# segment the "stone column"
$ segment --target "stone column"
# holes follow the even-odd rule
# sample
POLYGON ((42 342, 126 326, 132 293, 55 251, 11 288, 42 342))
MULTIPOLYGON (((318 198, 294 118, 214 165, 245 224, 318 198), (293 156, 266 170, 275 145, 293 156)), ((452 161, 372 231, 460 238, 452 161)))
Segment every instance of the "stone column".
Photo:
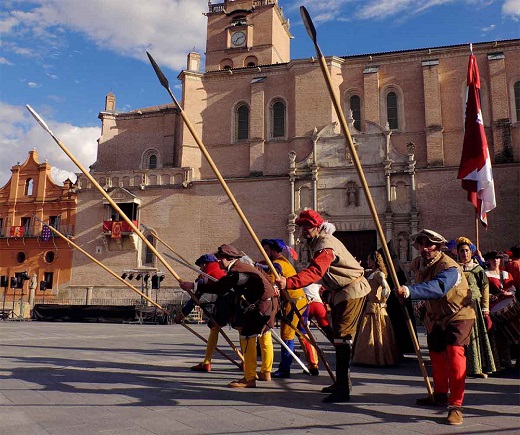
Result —
MULTIPOLYGON (((380 119, 379 88, 378 66, 365 66, 363 73, 364 87, 363 91, 364 97, 364 120, 374 122, 379 125, 381 123, 380 119)), ((361 126, 362 130, 366 130, 366 126, 361 126)))
POLYGON ((31 309, 34 307, 35 297, 36 290, 38 285, 38 278, 36 273, 34 273, 31 278, 30 280, 29 287, 29 291, 28 302, 31 309))
POLYGON ((86 305, 91 305, 92 303, 93 291, 94 287, 92 286, 88 286, 90 287, 86 287, 86 305))
POLYGON ((296 217, 295 210, 295 192, 296 170, 296 166, 295 162, 296 158, 296 153, 292 150, 289 154, 289 171, 290 193, 290 213, 288 227, 288 240, 289 246, 294 248, 295 242, 295 221, 296 217))
POLYGON ((484 125, 492 124, 492 130, 494 149, 494 158, 496 162, 513 162, 513 156, 511 142, 511 121, 509 117, 509 103, 505 60, 505 56, 503 52, 497 52, 487 54, 490 82, 489 99, 491 119, 489 123, 484 117, 484 125))
POLYGON ((250 109, 249 127, 250 149, 250 171, 253 173, 263 174, 264 170, 265 156, 265 116, 265 81, 259 79, 251 84, 251 93, 250 100, 251 104, 250 109))
POLYGON ((424 103, 426 132, 425 130, 427 156, 428 166, 444 166, 443 136, 442 115, 441 95, 439 77, 439 60, 422 61, 423 71, 423 81, 424 103))

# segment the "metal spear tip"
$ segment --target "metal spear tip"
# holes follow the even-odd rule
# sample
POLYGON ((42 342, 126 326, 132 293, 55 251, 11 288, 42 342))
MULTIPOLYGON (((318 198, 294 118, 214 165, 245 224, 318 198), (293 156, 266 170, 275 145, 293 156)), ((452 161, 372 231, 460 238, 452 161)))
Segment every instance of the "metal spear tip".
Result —
POLYGON ((308 34, 312 40, 315 46, 318 56, 322 56, 321 51, 317 43, 317 35, 316 30, 309 13, 305 7, 306 6, 300 6, 300 12, 304 26, 308 34))
POLYGON ((52 135, 52 132, 48 126, 45 122, 36 112, 31 106, 27 104, 26 107, 31 114, 36 120, 48 133, 52 135))
POLYGON ((168 81, 166 77, 163 73, 160 68, 151 55, 148 51, 146 53, 162 86, 166 88, 167 89, 169 89, 169 85, 168 81))

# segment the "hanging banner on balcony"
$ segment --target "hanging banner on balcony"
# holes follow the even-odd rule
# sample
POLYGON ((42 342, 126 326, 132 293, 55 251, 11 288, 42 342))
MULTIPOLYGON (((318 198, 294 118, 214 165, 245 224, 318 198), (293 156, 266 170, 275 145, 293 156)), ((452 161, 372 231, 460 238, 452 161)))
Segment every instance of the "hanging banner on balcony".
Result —
POLYGON ((50 226, 44 225, 42 229, 41 236, 42 240, 44 241, 48 241, 51 239, 52 233, 49 227, 50 226))
POLYGON ((111 238, 115 239, 117 238, 121 238, 122 226, 122 222, 118 221, 116 221, 112 223, 111 234, 111 238))
POLYGON ((14 237, 15 238, 19 237, 23 237, 25 232, 25 227, 23 226, 11 226, 10 229, 10 237, 14 237))

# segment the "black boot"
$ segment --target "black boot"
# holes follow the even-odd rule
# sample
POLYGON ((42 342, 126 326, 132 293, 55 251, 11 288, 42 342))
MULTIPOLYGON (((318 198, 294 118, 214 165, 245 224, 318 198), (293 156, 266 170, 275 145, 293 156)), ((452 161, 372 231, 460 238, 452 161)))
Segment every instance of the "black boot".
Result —
POLYGON ((350 344, 346 343, 336 344, 336 381, 333 389, 330 395, 323 400, 324 403, 341 403, 350 401, 349 372, 351 349, 350 344))
POLYGON ((334 339, 332 326, 329 325, 329 326, 324 327, 323 330, 328 340, 332 343, 334 342, 334 339))

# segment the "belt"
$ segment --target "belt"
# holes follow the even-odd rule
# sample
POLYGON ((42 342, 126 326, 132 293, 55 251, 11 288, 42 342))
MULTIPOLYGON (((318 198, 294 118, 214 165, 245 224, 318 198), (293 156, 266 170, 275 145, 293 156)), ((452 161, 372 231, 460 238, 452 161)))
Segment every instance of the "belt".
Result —
POLYGON ((343 290, 349 286, 359 281, 364 278, 363 274, 352 280, 347 284, 340 288, 340 289, 334 291, 338 291, 343 290))

